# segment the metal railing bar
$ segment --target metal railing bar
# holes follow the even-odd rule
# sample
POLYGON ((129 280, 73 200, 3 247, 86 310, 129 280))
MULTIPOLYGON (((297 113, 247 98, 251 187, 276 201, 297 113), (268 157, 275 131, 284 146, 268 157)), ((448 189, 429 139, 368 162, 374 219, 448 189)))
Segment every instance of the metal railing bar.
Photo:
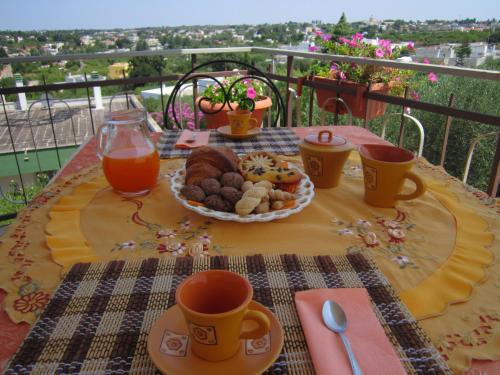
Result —
MULTIPOLYGON (((183 76, 175 73, 170 75, 147 77, 139 77, 123 79, 118 79, 94 81, 89 82, 89 81, 70 83, 60 83, 44 85, 0 88, 0 95, 1 95, 36 92, 44 92, 45 90, 54 91, 68 89, 72 89, 87 88, 97 86, 116 86, 132 84, 151 83, 159 82, 160 80, 165 81, 176 81, 183 76)), ((215 77, 222 77, 240 74, 246 74, 247 70, 241 70, 237 71, 231 71, 209 72, 204 74, 209 74, 215 77)))
MULTIPOLYGON (((89 113, 91 122, 92 130, 93 135, 95 135, 95 127, 93 117, 91 102, 89 87, 90 86, 86 86, 86 90, 88 103, 89 113)), ((85 72, 84 75, 85 83, 88 84, 87 74, 85 72)))
POLYGON ((30 130, 31 137, 33 144, 37 161, 38 168, 39 172, 42 172, 40 160, 38 153, 38 150, 35 136, 33 132, 31 118, 31 109, 36 103, 40 103, 43 101, 39 100, 38 101, 34 101, 29 107, 27 113, 27 118, 30 130))
MULTIPOLYGON (((453 118, 452 117, 448 115, 446 121, 441 152, 440 163, 439 165, 443 167, 445 162, 447 147, 449 136, 450 131, 453 118)), ((454 103, 454 95, 455 94, 451 93, 449 98, 448 107, 453 107, 454 103)))
MULTIPOLYGON (((63 167, 62 166, 62 165, 59 153, 59 148, 57 142, 57 136, 56 136, 54 124, 50 101, 49 97, 48 90, 45 90, 45 97, 47 102, 47 106, 49 114, 53 136, 56 152, 59 168, 63 167)), ((44 81, 44 85, 46 88, 46 82, 45 77, 46 76, 42 75, 43 83, 44 81)))
POLYGON ((5 101, 2 101, 2 104, 4 112, 6 122, 10 139, 12 145, 14 158, 16 163, 16 166, 21 184, 22 192, 25 204, 27 204, 28 200, 26 195, 24 183, 21 172, 19 162, 17 156, 17 152, 15 146, 14 140, 12 135, 11 126, 8 117, 5 101))
POLYGON ((107 59, 126 58, 142 56, 172 56, 177 55, 206 54, 229 53, 237 53, 252 52, 252 47, 223 47, 219 48, 205 48, 183 49, 173 49, 154 51, 134 51, 124 52, 102 53, 93 53, 46 56, 26 56, 18 57, 0 58, 0 64, 20 63, 39 62, 50 62, 64 60, 80 60, 103 59, 107 59))
MULTIPOLYGON (((464 110, 451 107, 407 99, 395 96, 380 94, 372 91, 368 91, 363 94, 367 99, 376 100, 391 104, 418 109, 434 113, 445 115, 495 126, 500 126, 500 116, 497 116, 464 110)), ((139 83, 158 82, 159 80, 170 81, 175 80, 180 76, 176 75, 163 76, 130 78, 126 80, 107 80, 90 82, 73 83, 53 84, 38 86, 0 88, 0 95, 10 94, 24 92, 34 92, 78 88, 87 88, 90 86, 102 86, 121 85, 129 83, 139 83)), ((317 88, 321 88, 353 95, 355 94, 355 89, 328 83, 318 82, 310 80, 304 80, 303 85, 308 87, 317 88)), ((241 72, 215 72, 210 74, 215 77, 243 73, 241 72)), ((270 79, 281 80, 286 80, 287 77, 274 74, 270 74, 270 79)), ((289 78, 291 82, 298 83, 298 78, 289 78)))
POLYGON ((406 99, 399 97, 381 94, 373 92, 367 92, 363 95, 367 98, 381 101, 386 103, 398 105, 399 106, 403 106, 443 115, 448 115, 453 117, 496 126, 500 126, 500 116, 497 116, 464 110, 446 106, 417 101, 410 99, 406 99))
POLYGON ((262 47, 253 47, 252 52, 264 53, 278 55, 291 56, 315 59, 329 61, 335 60, 336 61, 360 64, 365 65, 370 65, 412 70, 427 73, 433 72, 437 74, 444 74, 463 77, 468 77, 489 80, 500 81, 500 72, 496 71, 484 70, 431 64, 415 63, 410 63, 392 60, 378 59, 340 55, 326 54, 310 52, 302 52, 262 47))
POLYGON ((500 182, 500 131, 497 136, 496 149, 494 159, 491 167, 490 176, 490 180, 488 186, 487 192, 491 197, 496 197, 498 190, 500 182))
MULTIPOLYGON (((0 215, 0 222, 16 218, 17 216, 17 212, 12 212, 14 213, 9 213, 0 215)), ((2 227, 1 225, 0 228, 2 227)))

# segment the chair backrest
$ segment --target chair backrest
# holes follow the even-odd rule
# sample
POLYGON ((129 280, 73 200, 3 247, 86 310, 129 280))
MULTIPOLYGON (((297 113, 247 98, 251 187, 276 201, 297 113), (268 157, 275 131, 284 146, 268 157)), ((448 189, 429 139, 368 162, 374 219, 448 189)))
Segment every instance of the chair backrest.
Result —
MULTIPOLYGON (((254 66, 237 60, 215 60, 197 66, 180 78, 174 87, 168 101, 165 111, 165 126, 167 129, 174 128, 182 128, 183 126, 179 120, 181 116, 179 109, 182 111, 183 107, 178 105, 180 104, 183 91, 188 87, 198 88, 199 84, 199 80, 210 81, 221 88, 223 95, 223 102, 218 109, 208 110, 199 103, 210 100, 201 94, 198 98, 193 98, 195 119, 195 127, 199 124, 197 112, 200 111, 206 115, 214 115, 228 108, 234 109, 231 104, 232 100, 232 91, 235 85, 239 82, 247 80, 254 80, 259 81, 271 89, 273 105, 268 116, 273 116, 272 126, 277 127, 279 122, 284 124, 286 120, 285 107, 282 96, 277 88, 268 75, 254 66), (236 66, 240 68, 230 72, 223 72, 222 75, 237 75, 237 77, 230 85, 224 84, 220 78, 221 74, 216 72, 212 73, 205 70, 212 68, 221 66, 236 66), (276 110, 274 115, 272 110, 274 106, 276 110)), ((255 101, 252 99, 247 99, 251 109, 255 108, 255 101)), ((203 84, 208 87, 212 85, 203 84)))

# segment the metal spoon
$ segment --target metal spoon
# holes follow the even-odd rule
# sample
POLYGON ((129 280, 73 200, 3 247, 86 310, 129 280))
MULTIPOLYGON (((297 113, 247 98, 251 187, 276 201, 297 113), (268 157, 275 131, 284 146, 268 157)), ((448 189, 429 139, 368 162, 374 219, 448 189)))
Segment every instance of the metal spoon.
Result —
POLYGON ((322 312, 323 321, 328 328, 334 332, 339 334, 343 342, 351 364, 352 370, 354 375, 364 375, 357 361, 353 352, 350 344, 347 338, 344 334, 347 327, 347 319, 344 311, 340 305, 335 302, 331 300, 327 300, 323 305, 322 312))

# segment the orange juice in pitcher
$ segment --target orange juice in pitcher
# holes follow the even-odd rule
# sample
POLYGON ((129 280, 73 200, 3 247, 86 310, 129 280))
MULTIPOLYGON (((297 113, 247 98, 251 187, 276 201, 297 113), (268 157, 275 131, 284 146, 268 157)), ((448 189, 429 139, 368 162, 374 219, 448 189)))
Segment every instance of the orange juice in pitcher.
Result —
POLYGON ((158 153, 149 135, 146 123, 146 116, 145 111, 134 109, 114 112, 109 113, 106 117, 106 125, 100 128, 98 135, 98 155, 102 160, 102 164, 105 177, 114 190, 125 196, 133 196, 145 194, 151 190, 156 184, 159 172, 160 163, 158 153))

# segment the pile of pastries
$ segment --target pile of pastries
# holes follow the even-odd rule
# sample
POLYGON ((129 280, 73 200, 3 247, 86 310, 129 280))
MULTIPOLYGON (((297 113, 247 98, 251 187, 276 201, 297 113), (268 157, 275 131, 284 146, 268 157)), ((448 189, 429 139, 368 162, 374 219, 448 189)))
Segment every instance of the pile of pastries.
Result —
POLYGON ((290 168, 275 155, 264 151, 249 153, 240 159, 232 149, 225 147, 216 147, 204 146, 193 150, 186 162, 186 170, 185 185, 181 190, 182 195, 193 205, 198 205, 222 212, 232 212, 241 215, 256 214, 293 207, 295 203, 295 193, 303 175, 298 170, 290 168))

